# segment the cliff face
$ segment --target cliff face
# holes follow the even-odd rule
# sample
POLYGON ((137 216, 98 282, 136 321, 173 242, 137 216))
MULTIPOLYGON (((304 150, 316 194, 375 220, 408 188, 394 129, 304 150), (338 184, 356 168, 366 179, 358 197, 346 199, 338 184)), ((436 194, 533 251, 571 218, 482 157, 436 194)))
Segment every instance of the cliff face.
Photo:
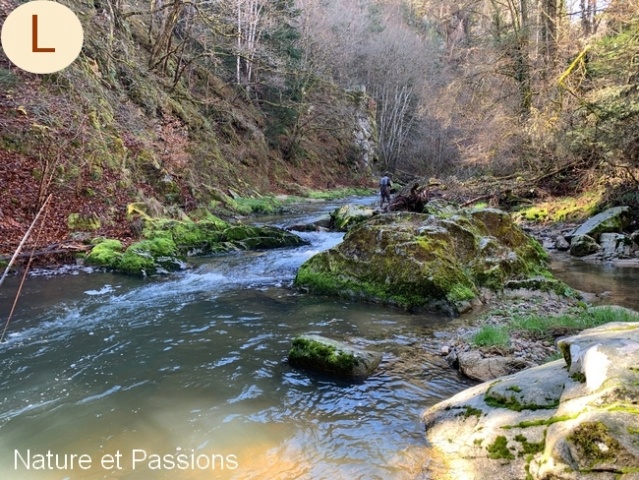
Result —
MULTIPOLYGON (((374 106, 363 93, 356 96, 306 74, 300 87, 300 75, 277 52, 260 74, 254 73, 251 85, 237 83, 234 73, 234 55, 225 44, 206 45, 187 3, 177 1, 170 5, 179 10, 179 22, 167 30, 169 3, 151 14, 149 4, 135 1, 86 2, 63 0, 82 21, 85 39, 82 53, 70 67, 58 73, 37 76, 17 69, 0 52, 0 227, 6 242, 1 251, 6 252, 49 193, 54 195, 48 221, 55 226, 48 238, 62 240, 68 235, 68 217, 98 218, 104 234, 125 234, 127 204, 134 202, 154 202, 169 212, 189 211, 223 199, 229 188, 243 196, 279 192, 303 193, 307 190, 364 183, 374 158, 374 106), (162 37, 168 30, 171 38, 162 37)), ((220 30, 220 39, 233 37, 232 25, 226 25, 220 11, 205 12, 209 21, 220 20, 210 31, 220 30)), ((16 0, 1 0, 0 23, 20 3, 16 0)), ((291 22, 279 21, 291 31, 291 22)))

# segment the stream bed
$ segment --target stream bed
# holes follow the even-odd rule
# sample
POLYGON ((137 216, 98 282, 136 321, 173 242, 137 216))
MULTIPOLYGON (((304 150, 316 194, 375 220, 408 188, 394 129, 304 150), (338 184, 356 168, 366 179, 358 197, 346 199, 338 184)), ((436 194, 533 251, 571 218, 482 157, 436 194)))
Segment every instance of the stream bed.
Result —
MULTIPOLYGON (((443 330, 466 321, 432 314, 410 314, 401 310, 300 293, 290 286, 298 266, 315 253, 341 242, 341 233, 303 233, 310 245, 293 249, 238 253, 198 260, 195 269, 164 277, 140 279, 106 273, 76 272, 72 275, 29 278, 4 344, 0 344, 0 477, 10 479, 336 479, 362 480, 414 478, 422 469, 425 441, 419 417, 422 410, 474 384, 449 368, 433 342, 443 330), (361 383, 337 382, 293 369, 284 361, 294 336, 305 332, 349 340, 356 345, 384 352, 383 361, 376 373, 361 383)), ((282 225, 311 220, 335 207, 326 203, 304 212, 299 218, 271 218, 263 221, 282 225)), ((19 279, 11 277, 0 290, 0 312, 6 319, 19 279)), ((637 284, 637 273, 626 282, 637 284)))

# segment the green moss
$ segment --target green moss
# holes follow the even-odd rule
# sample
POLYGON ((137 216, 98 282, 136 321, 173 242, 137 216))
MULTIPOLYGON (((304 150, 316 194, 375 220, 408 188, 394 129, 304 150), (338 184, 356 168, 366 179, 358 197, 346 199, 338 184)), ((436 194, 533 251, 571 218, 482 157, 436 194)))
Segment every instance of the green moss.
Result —
POLYGON ((326 370, 345 375, 351 375, 354 367, 358 364, 357 358, 353 354, 348 354, 334 346, 325 344, 317 341, 299 337, 294 340, 288 355, 289 363, 311 368, 321 365, 326 370))
POLYGON ((619 442, 613 437, 610 434, 607 426, 601 422, 593 421, 595 422, 585 422, 576 427, 573 431, 566 439, 573 443, 579 450, 581 454, 591 467, 599 463, 615 459, 616 455, 620 448, 619 442))
POLYGON ((455 416, 462 417, 465 419, 467 419, 472 416, 475 416, 479 418, 483 415, 484 412, 480 409, 467 405, 462 407, 463 411, 459 413, 455 416))
POLYGON ((577 382, 581 383, 585 383, 586 381, 586 375, 581 372, 576 372, 570 376, 570 378, 577 382))
POLYGON ((449 291, 447 295, 447 299, 452 302, 460 302, 465 301, 472 300, 477 297, 472 288, 466 285, 458 283, 452 286, 449 291))
POLYGON ((146 276, 155 273, 156 269, 155 263, 153 257, 148 253, 140 251, 131 251, 127 250, 120 258, 116 267, 118 271, 132 275, 139 275, 146 276))
POLYGON ((122 254, 122 243, 118 240, 112 240, 103 240, 95 245, 86 257, 87 264, 111 268, 116 268, 122 254))
POLYGON ((168 257, 178 255, 178 250, 176 244, 171 238, 161 237, 157 237, 149 240, 145 240, 132 244, 126 251, 138 254, 149 254, 153 257, 168 257))
POLYGON ((513 460, 515 457, 509 449, 507 440, 505 436, 498 436, 493 443, 487 446, 488 457, 492 459, 500 459, 513 460))
POLYGON ((509 396, 496 395, 492 392, 490 387, 485 395, 484 400, 487 405, 496 408, 504 408, 518 412, 524 410, 536 410, 553 409, 557 407, 559 403, 559 399, 550 404, 543 404, 545 405, 526 403, 521 403, 519 399, 513 394, 509 396))
POLYGON ((518 393, 522 391, 521 387, 517 386, 518 385, 514 385, 512 386, 507 388, 507 390, 508 390, 518 393))
POLYGON ((96 214, 84 215, 77 213, 71 213, 68 217, 67 222, 69 230, 96 230, 100 228, 101 224, 100 220, 96 214))
POLYGON ((521 434, 517 434, 513 439, 521 443, 522 449, 518 456, 528 455, 529 454, 533 455, 537 453, 543 452, 545 448, 545 439, 540 442, 529 442, 525 436, 521 434))
POLYGON ((567 421, 577 418, 579 414, 572 415, 554 416, 547 419, 543 419, 528 421, 524 421, 519 423, 515 425, 509 425, 500 427, 504 429, 521 428, 526 428, 551 425, 555 423, 567 421))

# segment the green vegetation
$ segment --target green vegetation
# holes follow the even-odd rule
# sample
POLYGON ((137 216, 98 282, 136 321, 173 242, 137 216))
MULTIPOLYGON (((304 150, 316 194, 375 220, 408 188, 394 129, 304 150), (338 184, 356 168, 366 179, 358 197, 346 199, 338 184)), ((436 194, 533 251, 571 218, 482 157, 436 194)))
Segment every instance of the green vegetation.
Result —
POLYGON ((492 459, 501 459, 512 460, 516 458, 509 449, 507 440, 505 436, 498 436, 493 443, 487 446, 488 457, 492 459))
POLYGON ((472 337, 471 342, 475 345, 481 347, 497 346, 498 347, 507 347, 510 343, 510 334, 508 329, 502 326, 485 325, 472 337))
POLYGON ((572 433, 566 439, 576 445, 585 459, 589 462, 591 467, 604 461, 614 460, 620 448, 619 442, 613 437, 610 434, 607 426, 601 422, 594 421, 592 422, 585 422, 576 427, 572 433))
POLYGON ((547 201, 541 202, 518 211, 514 216, 515 220, 522 221, 523 220, 542 223, 549 222, 578 221, 582 221, 598 213, 605 190, 604 188, 593 191, 587 191, 576 197, 560 197, 547 201))
POLYGON ((523 434, 519 434, 514 437, 514 439, 522 444, 522 451, 518 454, 521 456, 532 454, 533 455, 537 453, 543 452, 545 445, 545 439, 540 442, 529 442, 527 438, 523 434))
POLYGON ((476 296, 475 292, 468 286, 460 283, 457 283, 451 287, 447 295, 448 300, 455 303, 465 301, 473 300, 476 296))
POLYGON ((580 414, 576 414, 570 415, 555 416, 545 419, 526 421, 521 422, 515 425, 509 425, 500 427, 504 429, 521 428, 528 428, 540 426, 547 426, 551 425, 555 423, 567 421, 577 418, 580 414))
POLYGON ((471 340, 476 346, 507 346, 507 340, 514 334, 524 335, 537 340, 554 340, 553 333, 559 331, 566 333, 576 333, 582 330, 613 322, 639 322, 639 316, 628 311, 611 308, 598 308, 594 309, 583 309, 570 313, 557 316, 547 316, 531 315, 527 316, 515 315, 505 320, 505 324, 497 327, 492 325, 483 325, 471 340))
POLYGON ((458 413, 456 416, 465 418, 466 419, 472 416, 475 416, 479 418, 485 413, 480 409, 476 408, 469 405, 466 405, 462 407, 463 411, 458 413))
POLYGON ((304 242, 301 238, 283 230, 272 227, 259 227, 229 224, 210 214, 199 222, 147 218, 143 234, 145 239, 132 244, 123 253, 121 241, 99 239, 86 258, 87 263, 134 275, 149 275, 162 271, 172 271, 184 268, 184 259, 188 256, 218 253, 242 249, 274 248, 299 245, 304 242))
POLYGON ((315 190, 308 191, 304 196, 305 196, 311 199, 332 200, 340 199, 352 196, 364 196, 371 195, 373 191, 369 188, 353 187, 348 187, 346 188, 342 188, 326 190, 325 191, 315 190))
POLYGON ((88 264, 106 267, 114 268, 117 264, 122 253, 122 243, 118 240, 106 239, 100 241, 94 246, 86 258, 88 264))
POLYGON ((499 395, 492 394, 490 388, 486 393, 484 399, 485 403, 490 406, 496 408, 505 408, 510 410, 519 412, 523 410, 540 410, 553 409, 557 407, 559 403, 559 399, 552 403, 543 405, 526 403, 521 403, 517 397, 514 394, 507 397, 499 395))

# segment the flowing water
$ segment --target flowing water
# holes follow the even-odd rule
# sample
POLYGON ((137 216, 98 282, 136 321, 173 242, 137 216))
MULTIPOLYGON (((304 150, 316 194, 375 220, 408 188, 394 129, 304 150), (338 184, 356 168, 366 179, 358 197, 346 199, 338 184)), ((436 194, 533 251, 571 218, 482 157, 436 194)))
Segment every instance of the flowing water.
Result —
MULTIPOLYGON (((30 278, 21 297, 20 306, 10 326, 7 342, 0 344, 0 478, 15 479, 363 479, 410 478, 422 462, 424 439, 418 416, 423 409, 471 385, 456 374, 428 343, 452 319, 428 315, 412 315, 399 310, 304 294, 289 287, 299 265, 310 256, 341 241, 340 233, 303 233, 311 245, 295 249, 240 253, 201 260, 194 270, 165 277, 144 280, 103 273, 30 278), (374 375, 360 383, 338 382, 291 369, 284 359, 295 335, 309 332, 348 340, 360 346, 384 352, 384 360, 374 375)), ((0 310, 5 319, 18 281, 11 278, 0 291, 0 310)), ((308 220, 323 211, 305 213, 308 220)))
MULTIPOLYGON (((5 343, 0 344, 0 479, 302 479, 361 480, 414 478, 424 461, 424 436, 418 415, 425 408, 472 385, 447 366, 432 344, 443 327, 459 320, 299 293, 289 286, 299 265, 312 255, 341 241, 340 233, 304 233, 310 245, 294 249, 240 253, 201 260, 193 271, 145 280, 103 273, 29 278, 5 343), (295 334, 316 333, 384 352, 384 360, 374 375, 360 383, 338 382, 291 369, 284 360, 295 334)), ((6 319, 18 279, 9 279, 0 290, 0 313, 6 319)), ((606 289, 637 289, 636 269, 615 286, 605 279, 606 289)), ((319 216, 334 206, 328 204, 304 213, 305 221, 319 216)), ((579 267, 568 263, 555 265, 566 277, 579 267)), ((299 223, 302 218, 271 218, 263 221, 299 223)), ((598 279, 601 269, 587 274, 598 279)))

